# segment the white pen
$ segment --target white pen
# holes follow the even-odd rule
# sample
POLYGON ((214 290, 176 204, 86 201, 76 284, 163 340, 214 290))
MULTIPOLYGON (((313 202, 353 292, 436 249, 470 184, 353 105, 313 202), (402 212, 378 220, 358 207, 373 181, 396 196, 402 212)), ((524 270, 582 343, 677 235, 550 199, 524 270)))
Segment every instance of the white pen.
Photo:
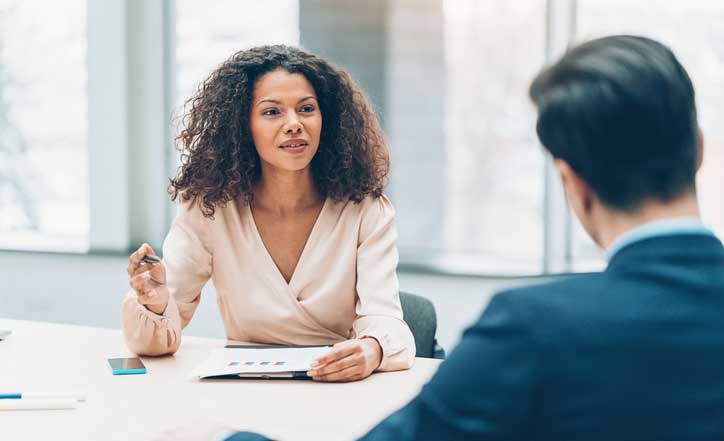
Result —
POLYGON ((85 401, 85 394, 69 392, 61 393, 49 393, 35 392, 27 393, 13 392, 11 393, 0 393, 0 403, 2 403, 6 400, 13 399, 13 400, 22 399, 71 399, 77 401, 85 401))
POLYGON ((0 411, 25 410, 45 410, 68 409, 75 409, 78 405, 78 401, 74 399, 4 399, 0 401, 0 411))

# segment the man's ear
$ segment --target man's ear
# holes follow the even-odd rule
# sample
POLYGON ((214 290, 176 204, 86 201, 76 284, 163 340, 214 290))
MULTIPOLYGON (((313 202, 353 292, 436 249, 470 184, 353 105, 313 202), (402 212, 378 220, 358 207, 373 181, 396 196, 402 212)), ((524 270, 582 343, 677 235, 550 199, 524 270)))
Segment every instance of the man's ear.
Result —
POLYGON ((703 162, 704 152, 704 136, 702 131, 700 127, 697 130, 697 158, 696 171, 698 172, 703 162))
POLYGON ((572 207, 579 215, 589 214, 591 210, 593 201, 593 193, 588 185, 573 169, 566 161, 559 159, 555 159, 554 164, 559 173, 564 190, 572 207))

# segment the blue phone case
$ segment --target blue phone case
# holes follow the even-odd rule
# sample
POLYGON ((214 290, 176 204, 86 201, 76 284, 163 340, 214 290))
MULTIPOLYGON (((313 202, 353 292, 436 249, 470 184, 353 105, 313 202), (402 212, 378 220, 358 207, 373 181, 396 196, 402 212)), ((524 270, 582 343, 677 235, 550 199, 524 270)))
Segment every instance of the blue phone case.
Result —
POLYGON ((139 374, 143 374, 147 373, 145 368, 140 368, 142 369, 130 369, 112 370, 112 374, 115 375, 124 375, 139 374))
POLYGON ((117 358, 119 359, 108 359, 108 362, 112 370, 112 375, 123 375, 142 374, 146 374, 146 369, 142 362, 138 358, 138 363, 136 363, 136 366, 127 366, 129 361, 135 361, 136 359, 117 358), (113 366, 115 362, 116 366, 113 366), (118 366, 119 363, 122 366, 118 366))

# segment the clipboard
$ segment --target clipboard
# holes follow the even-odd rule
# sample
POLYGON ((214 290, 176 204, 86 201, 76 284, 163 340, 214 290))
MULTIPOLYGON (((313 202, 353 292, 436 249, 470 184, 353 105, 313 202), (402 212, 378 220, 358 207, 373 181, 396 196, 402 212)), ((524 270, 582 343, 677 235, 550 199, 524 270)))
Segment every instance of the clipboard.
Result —
POLYGON ((227 344, 226 347, 213 350, 207 360, 194 370, 193 376, 200 379, 308 379, 307 372, 312 361, 325 354, 331 349, 332 345, 291 346, 249 345, 227 344))

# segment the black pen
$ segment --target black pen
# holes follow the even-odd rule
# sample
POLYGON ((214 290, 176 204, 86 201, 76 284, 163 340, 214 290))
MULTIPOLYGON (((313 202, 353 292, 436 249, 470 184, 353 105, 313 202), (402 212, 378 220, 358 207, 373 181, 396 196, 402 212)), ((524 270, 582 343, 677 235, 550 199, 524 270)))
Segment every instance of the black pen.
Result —
POLYGON ((161 260, 158 256, 154 255, 144 255, 141 261, 148 264, 160 263, 162 261, 161 260))

